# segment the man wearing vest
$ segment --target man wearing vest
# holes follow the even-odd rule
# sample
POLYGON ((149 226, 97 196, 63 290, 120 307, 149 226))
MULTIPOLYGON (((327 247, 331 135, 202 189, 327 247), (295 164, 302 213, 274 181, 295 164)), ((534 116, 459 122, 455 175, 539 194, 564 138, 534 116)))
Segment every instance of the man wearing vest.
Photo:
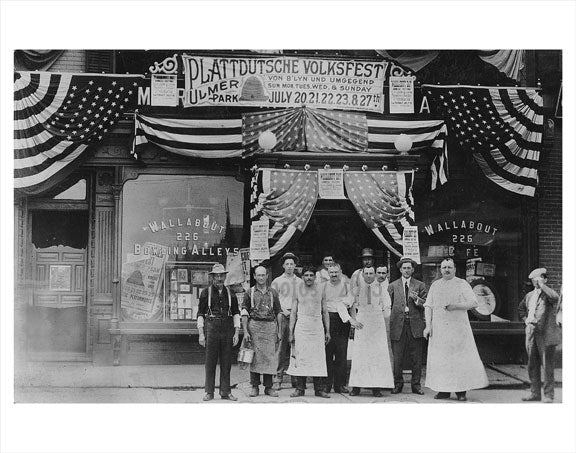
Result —
MULTIPOLYGON (((295 266, 299 259, 292 253, 287 253, 282 256, 281 260, 284 269, 284 273, 272 281, 271 287, 277 291, 279 298, 282 311, 280 326, 280 332, 281 336, 277 351, 277 373, 275 377, 275 390, 280 390, 284 374, 289 367, 290 361, 291 346, 289 341, 290 329, 290 317, 293 301, 296 297, 296 292, 302 281, 299 277, 294 274, 295 266)), ((292 387, 296 388, 297 384, 297 378, 292 376, 292 387)))
POLYGON ((264 393, 269 396, 278 397, 277 391, 273 389, 273 376, 277 372, 276 351, 276 346, 279 342, 280 336, 279 326, 281 321, 282 312, 277 291, 267 286, 267 270, 262 266, 257 266, 254 272, 256 283, 244 298, 241 311, 244 336, 246 340, 251 342, 254 352, 254 357, 250 367, 250 378, 252 389, 249 396, 254 397, 259 396, 260 375, 263 374, 264 393))
POLYGON ((220 359, 220 395, 222 399, 237 401, 237 397, 231 394, 230 376, 232 357, 232 347, 237 345, 239 339, 240 319, 240 314, 236 295, 223 285, 227 272, 222 264, 215 264, 209 273, 212 277, 213 281, 212 285, 202 291, 199 299, 198 314, 197 318, 199 334, 199 344, 206 348, 205 373, 205 392, 204 401, 211 401, 214 397, 216 364, 220 359))
POLYGON ((390 339, 391 337, 394 363, 394 388, 391 393, 396 394, 402 392, 404 382, 403 377, 403 365, 405 353, 408 352, 412 371, 411 382, 412 393, 423 395, 421 388, 421 374, 424 340, 423 333, 425 326, 424 304, 427 296, 427 291, 424 283, 412 277, 416 262, 410 258, 402 257, 397 264, 402 276, 387 287, 392 301, 390 320, 390 339))

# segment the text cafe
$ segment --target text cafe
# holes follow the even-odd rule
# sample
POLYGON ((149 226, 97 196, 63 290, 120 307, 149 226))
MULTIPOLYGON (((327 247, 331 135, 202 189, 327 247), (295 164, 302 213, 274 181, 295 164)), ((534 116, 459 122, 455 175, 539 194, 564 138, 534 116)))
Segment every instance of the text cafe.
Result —
MULTIPOLYGON (((251 269, 258 263, 268 267, 271 279, 283 272, 278 259, 289 250, 300 258, 298 265, 320 265, 325 254, 333 256, 348 277, 361 266, 360 253, 363 248, 373 248, 377 265, 388 266, 391 281, 400 276, 395 264, 405 254, 419 262, 415 275, 429 286, 438 276, 441 259, 454 257, 458 276, 470 281, 480 304, 469 316, 484 360, 507 362, 522 361, 522 328, 516 312, 532 262, 529 247, 536 233, 529 223, 534 187, 527 178, 504 178, 487 155, 462 152, 474 146, 472 134, 482 143, 489 140, 495 94, 482 87, 428 85, 411 70, 390 58, 319 55, 197 52, 168 54, 165 59, 144 61, 143 75, 130 81, 132 106, 83 163, 37 196, 34 187, 22 189, 20 221, 26 223, 29 257, 23 274, 44 281, 32 291, 28 316, 39 325, 49 316, 57 326, 64 312, 49 311, 55 308, 74 308, 67 320, 85 327, 49 347, 58 352, 88 353, 116 363, 181 363, 203 361, 203 352, 196 342, 196 320, 200 291, 210 283, 209 269, 219 262, 228 268, 226 283, 240 296, 249 288, 251 269), (468 109, 473 131, 456 136, 458 111, 468 109)), ((534 106, 540 102, 537 91, 517 88, 503 90, 515 102, 534 106)), ((40 330, 31 333, 29 346, 42 353, 41 335, 51 335, 40 330)), ((79 76, 77 87, 90 86, 90 76, 79 76)), ((103 75, 102 79, 122 80, 122 76, 103 75)))

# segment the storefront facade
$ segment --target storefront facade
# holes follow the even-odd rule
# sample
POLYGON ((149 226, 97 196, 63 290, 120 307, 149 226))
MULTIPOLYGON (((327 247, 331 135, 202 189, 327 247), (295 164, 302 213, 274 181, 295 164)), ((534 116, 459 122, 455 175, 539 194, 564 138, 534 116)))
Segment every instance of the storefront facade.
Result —
MULTIPOLYGON (((142 74, 133 110, 104 137, 91 145, 84 160, 49 188, 33 193, 18 193, 15 201, 16 313, 17 357, 23 360, 85 360, 100 364, 203 362, 203 351, 197 344, 196 315, 199 291, 209 283, 208 271, 214 263, 226 264, 231 271, 227 282, 240 294, 248 285, 257 222, 266 219, 266 242, 261 259, 275 277, 282 272, 277 259, 288 249, 301 257, 300 265, 319 265, 325 253, 333 255, 349 276, 360 264, 358 254, 363 247, 374 248, 377 264, 389 266, 391 280, 399 277, 395 264, 402 253, 402 232, 416 228, 421 263, 415 275, 429 285, 437 276, 442 257, 453 256, 459 277, 468 279, 479 297, 480 307, 469 315, 485 362, 523 362, 523 329, 516 314, 530 269, 539 266, 549 267, 551 283, 558 289, 561 282, 561 194, 552 187, 561 184, 561 117, 556 110, 555 84, 537 91, 545 98, 534 132, 540 134, 539 183, 530 195, 515 193, 494 183, 452 134, 452 123, 435 108, 425 83, 449 85, 453 80, 440 80, 442 55, 425 67, 412 71, 403 59, 373 52, 308 54, 301 51, 277 55, 202 52, 193 58, 183 52, 115 52, 109 72, 142 74), (338 80, 334 95, 341 95, 342 106, 327 105, 331 101, 320 79, 292 83, 309 83, 303 90, 274 91, 271 76, 266 87, 274 108, 266 108, 257 103, 263 87, 247 77, 232 95, 233 81, 216 75, 230 69, 220 62, 233 57, 250 72, 250 64, 274 67, 278 73, 297 73, 293 65, 307 66, 319 78, 323 67, 355 71, 349 80, 338 80), (403 91, 409 112, 390 113, 390 76, 418 81, 403 91), (360 81, 377 83, 373 91, 346 92, 360 81), (411 136, 411 150, 399 152, 398 136, 411 136), (274 131, 272 146, 258 140, 265 131, 274 131), (371 185, 377 205, 364 196, 364 185, 371 185), (179 88, 176 102, 168 94, 172 82, 179 88), (370 219, 370 208, 385 220, 370 219), (335 179, 328 185, 319 174, 335 179), (201 87, 210 80, 211 92, 201 87)), ((526 51, 525 74, 511 79, 478 58, 475 84, 513 86, 515 80, 526 86, 536 82, 536 53, 526 51)), ((453 73, 465 85, 472 85, 470 70, 453 73)), ((558 60, 560 52, 548 55, 548 67, 558 60)), ((452 53, 469 62, 471 55, 452 53)), ((523 178, 511 182, 531 186, 523 178)))

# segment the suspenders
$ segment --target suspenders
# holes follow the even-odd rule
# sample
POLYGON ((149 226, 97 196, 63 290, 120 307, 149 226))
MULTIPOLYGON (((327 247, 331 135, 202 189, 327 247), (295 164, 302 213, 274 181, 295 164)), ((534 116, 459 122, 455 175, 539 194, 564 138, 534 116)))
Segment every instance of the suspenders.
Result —
MULTIPOLYGON (((211 305, 212 297, 211 299, 212 293, 212 284, 208 289, 208 313, 210 316, 214 316, 211 309, 211 305)), ((226 288, 222 289, 227 292, 228 304, 228 316, 232 316, 231 313, 231 300, 230 291, 226 288)))

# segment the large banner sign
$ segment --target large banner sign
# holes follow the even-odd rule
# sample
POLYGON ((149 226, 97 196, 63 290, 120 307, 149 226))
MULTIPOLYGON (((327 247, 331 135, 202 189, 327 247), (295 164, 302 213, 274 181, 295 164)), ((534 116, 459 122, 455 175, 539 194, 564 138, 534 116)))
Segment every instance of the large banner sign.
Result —
POLYGON ((274 56, 258 58, 242 58, 193 56, 182 54, 185 89, 183 103, 184 107, 209 106, 214 105, 231 106, 280 107, 299 107, 303 105, 326 109, 358 110, 382 113, 384 109, 384 83, 389 63, 385 61, 358 61, 274 56))

